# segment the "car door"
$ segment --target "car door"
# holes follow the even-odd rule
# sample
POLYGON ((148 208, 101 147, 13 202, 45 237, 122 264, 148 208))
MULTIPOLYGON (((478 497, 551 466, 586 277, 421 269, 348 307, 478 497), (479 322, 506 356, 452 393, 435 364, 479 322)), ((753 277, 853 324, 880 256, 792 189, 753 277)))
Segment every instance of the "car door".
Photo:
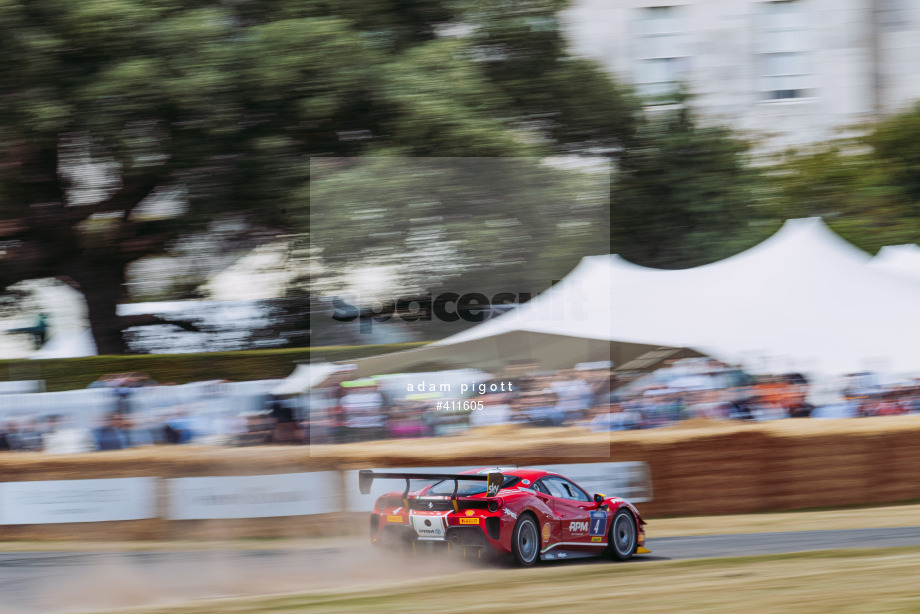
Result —
POLYGON ((554 510, 559 519, 561 526, 561 541, 571 545, 578 544, 588 546, 601 541, 592 539, 600 535, 604 535, 606 531, 606 516, 602 519, 592 517, 592 512, 597 507, 584 491, 572 482, 562 477, 551 476, 544 478, 543 483, 553 497, 554 510))
POLYGON ((556 512, 556 498, 551 495, 545 484, 545 477, 534 483, 532 487, 537 498, 550 509, 552 513, 545 519, 543 527, 541 527, 541 550, 551 547, 559 542, 563 541, 560 525, 560 521, 556 512))

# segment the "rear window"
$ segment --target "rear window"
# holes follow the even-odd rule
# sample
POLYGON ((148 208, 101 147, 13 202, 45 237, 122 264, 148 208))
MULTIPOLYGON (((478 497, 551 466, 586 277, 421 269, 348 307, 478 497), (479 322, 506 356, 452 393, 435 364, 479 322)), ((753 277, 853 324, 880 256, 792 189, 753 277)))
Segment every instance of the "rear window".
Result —
MULTIPOLYGON (((458 482, 458 488, 457 492, 458 496, 470 496, 485 493, 487 488, 487 481, 482 481, 466 480, 460 479, 458 482)), ((425 494, 428 495, 444 495, 449 496, 453 494, 454 484, 454 480, 444 480, 433 485, 425 494)), ((516 476, 505 475, 501 488, 507 488, 513 486, 521 479, 516 476)))

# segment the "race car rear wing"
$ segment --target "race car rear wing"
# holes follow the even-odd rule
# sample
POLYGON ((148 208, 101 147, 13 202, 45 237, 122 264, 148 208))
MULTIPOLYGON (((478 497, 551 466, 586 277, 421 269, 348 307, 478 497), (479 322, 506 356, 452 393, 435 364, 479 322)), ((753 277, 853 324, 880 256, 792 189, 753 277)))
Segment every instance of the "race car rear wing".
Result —
POLYGON ((405 479, 405 488, 402 494, 403 505, 408 509, 408 494, 410 490, 410 481, 414 479, 433 480, 452 480, 454 484, 453 492, 450 498, 455 511, 459 511, 458 498, 457 493, 460 480, 483 481, 487 483, 486 497, 494 497, 499 491, 504 480, 504 475, 499 472, 491 472, 487 474, 447 474, 425 473, 404 473, 386 472, 376 473, 371 470, 359 470, 359 491, 363 494, 369 494, 372 483, 376 479, 405 479))

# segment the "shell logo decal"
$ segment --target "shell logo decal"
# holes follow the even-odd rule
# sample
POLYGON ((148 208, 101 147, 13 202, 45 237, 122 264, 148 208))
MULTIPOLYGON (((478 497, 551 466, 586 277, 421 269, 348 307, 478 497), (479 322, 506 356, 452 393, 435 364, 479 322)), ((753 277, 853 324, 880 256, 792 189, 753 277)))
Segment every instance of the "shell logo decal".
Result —
POLYGON ((551 524, 547 523, 543 525, 542 534, 542 538, 543 542, 547 542, 549 539, 551 531, 550 525, 551 524))
POLYGON ((465 515, 467 516, 471 516, 474 514, 474 510, 470 509, 468 509, 465 511, 465 515))

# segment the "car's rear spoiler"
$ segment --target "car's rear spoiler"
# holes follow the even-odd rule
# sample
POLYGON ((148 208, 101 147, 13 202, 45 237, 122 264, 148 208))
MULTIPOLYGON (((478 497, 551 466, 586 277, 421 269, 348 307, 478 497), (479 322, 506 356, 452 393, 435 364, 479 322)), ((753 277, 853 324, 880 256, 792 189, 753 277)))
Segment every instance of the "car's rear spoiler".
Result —
POLYGON ((359 491, 363 494, 369 494, 372 483, 376 479, 404 479, 406 484, 402 496, 404 506, 408 509, 408 494, 410 490, 410 481, 414 479, 419 480, 452 480, 454 484, 454 489, 450 498, 453 504, 455 511, 459 510, 457 493, 460 480, 483 481, 487 482, 487 497, 493 497, 498 493, 504 480, 503 474, 499 472, 491 472, 487 474, 448 474, 426 473, 407 473, 385 472, 376 473, 371 470, 359 470, 359 491))

